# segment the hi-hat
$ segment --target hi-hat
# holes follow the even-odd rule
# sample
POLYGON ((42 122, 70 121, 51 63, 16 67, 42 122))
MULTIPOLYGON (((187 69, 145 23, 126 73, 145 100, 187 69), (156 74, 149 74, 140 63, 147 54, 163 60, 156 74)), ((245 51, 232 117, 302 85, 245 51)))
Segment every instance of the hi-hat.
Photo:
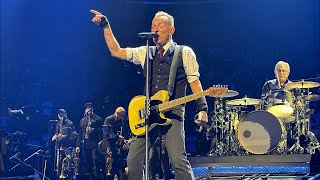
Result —
POLYGON ((307 95, 305 99, 309 101, 319 101, 320 99, 320 95, 315 95, 309 94, 311 95, 307 95))
POLYGON ((290 82, 286 84, 285 83, 285 87, 290 89, 297 88, 314 88, 320 86, 320 83, 316 82, 308 81, 300 81, 296 82, 290 82))
POLYGON ((229 90, 225 93, 224 93, 217 95, 209 95, 209 96, 217 98, 225 98, 237 96, 239 93, 237 91, 231 90, 229 90))
POLYGON ((227 105, 238 106, 253 105, 258 105, 261 101, 260 99, 248 98, 246 97, 244 98, 232 100, 226 102, 227 105))

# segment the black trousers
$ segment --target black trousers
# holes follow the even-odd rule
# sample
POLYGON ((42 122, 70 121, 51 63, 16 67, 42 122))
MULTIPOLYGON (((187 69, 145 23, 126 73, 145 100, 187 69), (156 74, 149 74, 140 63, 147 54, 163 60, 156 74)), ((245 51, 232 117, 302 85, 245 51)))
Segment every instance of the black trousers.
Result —
POLYGON ((104 167, 103 169, 103 163, 101 160, 104 158, 101 158, 101 154, 99 153, 98 149, 88 149, 88 148, 82 150, 82 160, 80 160, 81 162, 82 175, 87 175, 92 176, 99 177, 103 176, 104 172, 103 174, 104 167))

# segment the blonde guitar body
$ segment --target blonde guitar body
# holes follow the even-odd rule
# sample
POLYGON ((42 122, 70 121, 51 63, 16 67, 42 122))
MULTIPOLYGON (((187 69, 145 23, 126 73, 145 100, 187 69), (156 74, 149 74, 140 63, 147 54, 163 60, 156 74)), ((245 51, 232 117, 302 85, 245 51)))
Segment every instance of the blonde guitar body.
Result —
MULTIPOLYGON (((145 103, 146 97, 141 95, 139 96, 135 96, 131 101, 129 104, 128 112, 129 120, 129 125, 131 130, 134 135, 139 136, 140 136, 145 134, 145 120, 144 115, 145 103)), ((157 112, 157 109, 152 108, 151 111, 149 118, 150 123, 149 130, 150 131, 155 127, 159 125, 164 126, 170 125, 171 123, 171 119, 166 118, 162 112, 157 112)), ((161 103, 169 100, 169 96, 167 91, 163 90, 161 90, 151 97, 151 107, 161 103)))
MULTIPOLYGON (((187 96, 176 99, 169 101, 169 93, 163 89, 159 91, 150 98, 150 105, 149 128, 150 132, 154 127, 159 126, 167 126, 171 124, 171 119, 165 117, 164 112, 174 107, 208 95, 219 95, 228 91, 227 86, 217 85, 219 86, 214 86, 204 91, 187 96)), ((128 109, 128 116, 130 129, 133 134, 137 136, 141 136, 145 134, 145 105, 146 97, 141 95, 136 96, 130 101, 128 109)))

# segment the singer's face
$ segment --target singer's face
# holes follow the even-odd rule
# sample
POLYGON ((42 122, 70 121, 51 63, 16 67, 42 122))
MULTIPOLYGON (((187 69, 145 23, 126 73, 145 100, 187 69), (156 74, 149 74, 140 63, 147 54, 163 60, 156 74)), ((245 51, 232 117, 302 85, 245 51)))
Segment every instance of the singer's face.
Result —
POLYGON ((160 36, 158 38, 154 38, 153 40, 155 44, 162 46, 166 44, 171 38, 175 30, 175 28, 171 26, 170 20, 168 17, 164 16, 158 16, 153 19, 151 29, 152 32, 158 32, 156 33, 160 36))
POLYGON ((278 67, 277 71, 279 78, 280 83, 284 83, 288 78, 289 74, 289 70, 288 70, 287 66, 286 66, 282 64, 278 67))

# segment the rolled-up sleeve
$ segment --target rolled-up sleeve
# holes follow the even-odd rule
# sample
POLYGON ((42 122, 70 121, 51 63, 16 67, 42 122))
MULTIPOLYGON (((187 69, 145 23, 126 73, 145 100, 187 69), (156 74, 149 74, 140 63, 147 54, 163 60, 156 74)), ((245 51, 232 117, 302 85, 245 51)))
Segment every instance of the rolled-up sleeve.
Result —
POLYGON ((188 82, 190 83, 194 82, 194 81, 199 79, 200 75, 199 70, 199 66, 197 62, 195 53, 193 51, 190 47, 186 46, 185 45, 182 52, 183 64, 184 67, 188 82))
POLYGON ((141 64, 142 68, 143 68, 145 60, 146 52, 146 46, 139 46, 141 47, 131 48, 126 48, 127 60, 128 61, 138 65, 139 64, 141 64))

